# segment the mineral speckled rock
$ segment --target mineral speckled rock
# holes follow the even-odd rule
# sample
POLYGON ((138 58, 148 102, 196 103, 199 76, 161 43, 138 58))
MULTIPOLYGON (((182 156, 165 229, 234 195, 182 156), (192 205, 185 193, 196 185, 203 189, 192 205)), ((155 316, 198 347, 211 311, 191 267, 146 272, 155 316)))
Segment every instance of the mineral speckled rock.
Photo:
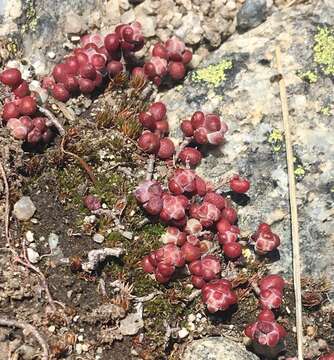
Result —
POLYGON ((24 196, 14 204, 13 212, 17 219, 23 221, 29 220, 34 214, 36 210, 36 208, 30 197, 24 196))
MULTIPOLYGON (((303 274, 316 275, 325 274, 332 279, 334 275, 334 265, 332 258, 334 227, 332 205, 334 142, 333 134, 328 131, 334 120, 332 95, 333 85, 332 75, 326 75, 326 58, 320 54, 316 57, 323 60, 322 66, 315 62, 315 35, 325 26, 334 27, 334 3, 328 2, 316 6, 302 5, 275 13, 264 23, 246 33, 235 34, 215 52, 210 54, 203 65, 189 74, 183 86, 168 91, 161 98, 167 105, 172 137, 181 137, 179 124, 182 119, 189 118, 193 112, 199 110, 220 114, 229 127, 225 144, 216 149, 208 148, 198 170, 200 175, 218 184, 222 178, 238 173, 251 181, 248 205, 239 207, 239 225, 242 233, 246 236, 254 232, 260 222, 269 221, 275 233, 279 234, 281 241, 279 256, 271 266, 273 272, 281 272, 290 276, 292 272, 292 253, 289 212, 287 171, 280 96, 278 84, 275 80, 275 47, 279 43, 281 47, 283 67, 286 82, 293 137, 299 218, 303 274), (326 24, 321 24, 322 14, 326 14, 326 24)), ((325 43, 330 40, 323 29, 318 38, 325 43)))
POLYGON ((52 66, 74 46, 72 40, 74 36, 80 36, 88 32, 108 32, 121 22, 141 21, 143 28, 143 32, 149 41, 147 48, 158 40, 165 41, 172 35, 180 36, 189 45, 210 44, 210 47, 218 47, 222 41, 235 32, 237 11, 242 7, 243 0, 215 1, 204 2, 200 1, 178 0, 110 0, 106 1, 92 0, 42 0, 38 1, 8 0, 1 0, 0 5, 0 35, 5 37, 9 34, 17 40, 19 50, 34 67, 39 75, 46 73, 52 66), (56 53, 56 58, 50 58, 45 55, 50 52, 56 53))
POLYGON ((237 15, 237 28, 241 31, 246 31, 259 25, 265 20, 266 16, 266 0, 246 0, 245 2, 239 11, 237 15))
POLYGON ((183 360, 258 360, 259 358, 255 355, 247 351, 244 346, 236 343, 223 337, 212 337, 193 341, 186 349, 183 356, 183 360))

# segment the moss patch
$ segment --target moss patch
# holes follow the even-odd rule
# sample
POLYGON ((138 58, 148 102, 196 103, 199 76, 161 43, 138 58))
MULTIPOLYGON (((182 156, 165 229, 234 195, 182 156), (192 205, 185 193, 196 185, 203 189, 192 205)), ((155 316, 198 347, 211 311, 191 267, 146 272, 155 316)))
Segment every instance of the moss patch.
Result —
POLYGON ((330 116, 332 113, 331 107, 329 106, 324 106, 324 107, 320 109, 320 113, 326 116, 330 116))
POLYGON ((226 72, 233 68, 232 60, 226 59, 221 62, 217 64, 211 65, 205 68, 200 69, 194 72, 191 79, 195 82, 204 82, 213 87, 217 87, 227 79, 226 72))
POLYGON ((334 75, 334 30, 327 27, 322 28, 318 28, 318 31, 314 38, 315 42, 314 51, 314 59, 316 63, 320 65, 321 68, 326 75, 334 75))
POLYGON ((283 140, 284 140, 282 132, 278 129, 273 129, 271 133, 270 132, 267 140, 272 146, 273 151, 275 152, 279 152, 282 148, 283 144, 283 140))
POLYGON ((318 77, 316 73, 310 70, 303 72, 299 72, 298 75, 300 78, 309 83, 316 83, 318 79, 318 77))

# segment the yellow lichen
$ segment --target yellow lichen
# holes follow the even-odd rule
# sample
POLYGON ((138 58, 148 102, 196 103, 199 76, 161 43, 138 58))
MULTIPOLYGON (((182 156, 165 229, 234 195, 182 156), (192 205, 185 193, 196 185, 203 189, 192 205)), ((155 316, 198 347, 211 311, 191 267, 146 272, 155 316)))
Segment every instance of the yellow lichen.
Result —
POLYGON ((277 152, 281 150, 283 141, 283 136, 280 130, 276 129, 275 129, 269 134, 268 141, 271 145, 272 143, 273 149, 276 153, 277 152))
POLYGON ((305 169, 300 165, 299 165, 295 168, 294 172, 295 176, 300 178, 304 176, 305 174, 305 169))
POLYGON ((332 112, 331 109, 331 107, 330 106, 326 106, 320 109, 321 114, 325 115, 326 116, 330 116, 332 112))
POLYGON ((221 62, 217 64, 213 65, 209 65, 208 67, 200 69, 194 72, 192 79, 195 82, 205 82, 214 87, 218 87, 220 84, 226 80, 226 71, 232 68, 232 61, 228 59, 226 59, 221 62))
POLYGON ((26 22, 21 28, 21 32, 24 33, 31 31, 33 32, 36 31, 38 23, 38 19, 36 10, 34 0, 27 0, 26 5, 26 9, 25 13, 26 17, 26 22))
POLYGON ((318 79, 317 75, 316 73, 309 70, 310 71, 300 72, 299 74, 300 78, 310 83, 315 83, 318 79))
POLYGON ((318 32, 315 36, 314 57, 315 62, 320 65, 322 69, 326 75, 334 75, 334 34, 333 30, 326 27, 318 28, 318 32))

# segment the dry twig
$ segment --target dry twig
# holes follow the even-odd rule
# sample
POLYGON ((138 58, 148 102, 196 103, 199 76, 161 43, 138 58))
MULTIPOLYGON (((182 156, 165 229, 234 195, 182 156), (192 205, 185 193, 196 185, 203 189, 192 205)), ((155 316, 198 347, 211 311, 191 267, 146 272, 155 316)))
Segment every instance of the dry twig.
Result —
POLYGON ((154 170, 155 160, 155 155, 153 154, 152 153, 149 157, 149 159, 147 165, 146 176, 146 180, 152 180, 154 170))
POLYGON ((292 244, 293 250, 293 271, 295 296, 296 316, 297 350, 298 348, 298 359, 303 360, 303 336, 302 313, 301 279, 301 272, 300 249, 299 242, 298 219, 296 192, 294 169, 294 160, 290 127, 288 106, 286 88, 282 66, 280 46, 276 46, 276 52, 277 68, 279 73, 282 75, 279 83, 284 129, 285 137, 286 153, 288 170, 289 190, 290 207, 291 217, 292 244))
POLYGON ((87 164, 87 162, 80 157, 78 155, 64 149, 65 142, 66 136, 64 136, 61 142, 61 149, 62 153, 74 158, 79 162, 82 167, 87 173, 93 184, 97 183, 96 182, 96 178, 93 172, 91 167, 87 164))
POLYGON ((65 135, 65 131, 64 129, 57 119, 52 113, 52 112, 45 108, 40 106, 38 106, 38 110, 42 113, 47 117, 49 121, 47 124, 47 126, 53 125, 58 131, 61 136, 63 136, 65 135))
POLYGON ((5 193, 5 211, 4 216, 5 234, 6 242, 8 247, 11 247, 10 235, 9 230, 9 214, 10 210, 9 197, 9 187, 7 178, 3 163, 0 163, 0 168, 1 176, 3 180, 5 193))

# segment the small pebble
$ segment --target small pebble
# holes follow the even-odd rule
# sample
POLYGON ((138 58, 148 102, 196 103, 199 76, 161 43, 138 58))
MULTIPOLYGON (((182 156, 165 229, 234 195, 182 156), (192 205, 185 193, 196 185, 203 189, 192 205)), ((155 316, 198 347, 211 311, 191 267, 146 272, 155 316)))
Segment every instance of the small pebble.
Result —
POLYGON ((89 345, 87 344, 83 344, 82 346, 82 350, 83 352, 87 352, 89 349, 89 345))
POLYGON ((27 255, 28 259, 32 264, 36 264, 39 261, 40 257, 38 253, 39 252, 37 252, 30 247, 28 248, 27 249, 27 255))
POLYGON ((79 342, 78 345, 77 343, 75 347, 76 353, 80 355, 82 352, 82 346, 79 342))
POLYGON ((54 325, 53 325, 49 327, 48 330, 49 332, 54 333, 56 329, 54 325))
POLYGON ((57 234, 53 233, 50 233, 49 238, 48 236, 48 240, 49 246, 51 251, 55 250, 58 246, 59 242, 59 238, 57 234))
POLYGON ((308 336, 311 337, 313 337, 314 336, 316 332, 316 328, 312 326, 308 326, 306 331, 308 336))
POLYGON ((79 342, 82 342, 84 338, 83 335, 79 335, 77 339, 79 342))
POLYGON ((188 317, 188 322, 194 322, 196 319, 196 315, 192 314, 189 314, 188 317))
POLYGON ((50 59, 54 59, 56 56, 55 52, 51 51, 47 53, 47 55, 50 59))
POLYGON ((95 215, 91 215, 89 216, 85 216, 84 221, 85 224, 94 224, 96 220, 96 216, 95 215))
POLYGON ((95 235, 94 233, 93 240, 94 242, 99 243, 103 243, 104 239, 105 239, 104 236, 98 233, 96 233, 95 235))
POLYGON ((123 231, 122 234, 126 239, 132 240, 133 238, 133 233, 129 231, 123 231))
POLYGON ((178 333, 179 338, 182 339, 188 336, 189 335, 189 331, 185 328, 182 328, 178 333))
POLYGON ((25 235, 27 241, 30 243, 34 241, 34 233, 29 230, 28 230, 25 235))
POLYGON ((18 221, 19 220, 25 221, 31 219, 34 214, 36 210, 36 208, 30 197, 24 196, 14 204, 13 214, 17 217, 18 221))
POLYGON ((74 36, 76 35, 72 36, 71 36, 70 40, 75 43, 80 41, 80 36, 74 36))
POLYGON ((192 322, 190 323, 189 324, 188 322, 187 327, 189 331, 194 331, 196 329, 196 325, 192 322))

